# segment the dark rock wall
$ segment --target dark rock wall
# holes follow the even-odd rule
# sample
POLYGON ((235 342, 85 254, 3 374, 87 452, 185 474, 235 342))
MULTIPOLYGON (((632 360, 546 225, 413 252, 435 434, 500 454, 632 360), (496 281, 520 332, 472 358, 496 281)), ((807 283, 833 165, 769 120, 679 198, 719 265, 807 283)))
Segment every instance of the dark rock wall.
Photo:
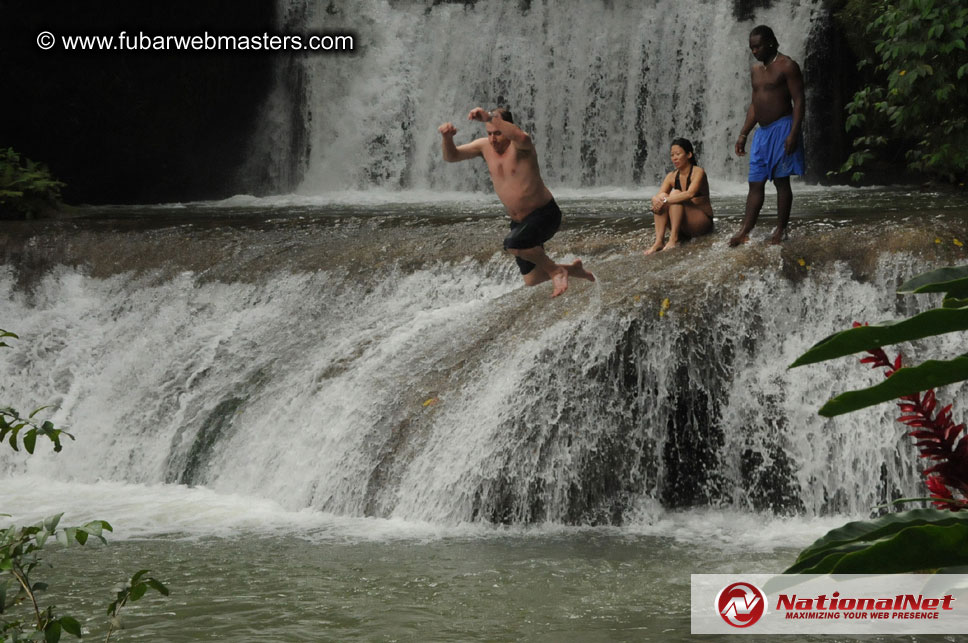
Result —
POLYGON ((256 34, 273 31, 275 3, 257 0, 212 0, 200 3, 178 0, 164 2, 0 3, 0 76, 5 114, 0 121, 0 145, 11 146, 29 158, 47 163, 56 176, 67 183, 63 198, 70 203, 139 203, 221 198, 239 192, 257 192, 260 186, 242 186, 238 177, 272 77, 273 54, 263 52, 65 51, 59 44, 48 52, 37 47, 36 38, 44 30, 60 35, 116 35, 120 32, 151 35, 256 34))

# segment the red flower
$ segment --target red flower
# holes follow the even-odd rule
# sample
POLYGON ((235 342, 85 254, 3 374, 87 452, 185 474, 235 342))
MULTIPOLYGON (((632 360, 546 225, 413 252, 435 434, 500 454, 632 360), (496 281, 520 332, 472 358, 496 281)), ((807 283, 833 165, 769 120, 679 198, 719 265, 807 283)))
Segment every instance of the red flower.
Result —
MULTIPOLYGON (((901 397, 898 405, 902 414, 897 420, 914 429, 907 434, 917 440, 915 444, 920 450, 920 457, 932 460, 934 464, 922 471, 931 496, 943 501, 933 503, 936 507, 955 511, 968 508, 968 439, 965 435, 965 424, 954 425, 951 414, 952 405, 947 405, 933 416, 937 403, 933 388, 923 392, 901 397), (962 497, 956 498, 952 492, 956 492, 962 497)), ((890 377, 903 366, 900 353, 892 363, 882 348, 867 351, 868 357, 860 359, 861 363, 869 363, 874 368, 886 368, 885 376, 890 377)), ((862 326, 854 321, 853 327, 862 326)))

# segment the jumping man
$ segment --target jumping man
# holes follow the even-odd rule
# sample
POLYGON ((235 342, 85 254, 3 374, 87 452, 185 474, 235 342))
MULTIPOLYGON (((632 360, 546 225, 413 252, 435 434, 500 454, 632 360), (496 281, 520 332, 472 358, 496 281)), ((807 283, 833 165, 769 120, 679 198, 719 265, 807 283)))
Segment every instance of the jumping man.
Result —
POLYGON ((438 128, 442 138, 443 158, 450 163, 483 157, 487 165, 496 194, 504 205, 511 220, 511 231, 504 241, 504 248, 514 255, 526 285, 532 286, 551 279, 553 286, 552 297, 557 297, 567 290, 569 276, 595 281, 595 277, 583 268, 582 261, 578 258, 571 264, 556 264, 545 253, 543 245, 558 231, 561 221, 561 212, 552 195, 541 178, 535 149, 531 137, 514 124, 511 112, 503 107, 489 112, 477 107, 470 111, 468 119, 486 123, 487 136, 456 147, 453 138, 457 130, 451 122, 445 123, 438 128))
POLYGON ((794 60, 778 51, 778 42, 771 28, 760 24, 749 35, 749 47, 756 61, 751 69, 752 99, 740 134, 735 144, 736 155, 743 156, 748 135, 756 124, 760 126, 756 133, 750 150, 749 189, 742 229, 728 242, 731 248, 748 241, 748 235, 755 225, 764 201, 765 184, 768 179, 773 181, 777 194, 778 225, 771 238, 771 243, 776 244, 783 241, 791 211, 793 198, 789 177, 794 174, 803 175, 805 166, 801 130, 805 110, 803 80, 799 66, 794 60))

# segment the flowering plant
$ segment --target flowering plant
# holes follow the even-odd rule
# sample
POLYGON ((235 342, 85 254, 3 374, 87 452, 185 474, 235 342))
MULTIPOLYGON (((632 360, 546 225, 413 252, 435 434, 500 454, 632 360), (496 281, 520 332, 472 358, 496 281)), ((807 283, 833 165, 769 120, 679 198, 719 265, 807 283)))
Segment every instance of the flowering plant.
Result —
POLYGON ((902 415, 897 420, 908 426, 922 457, 932 462, 923 472, 930 497, 902 499, 891 504, 927 499, 936 507, 889 514, 872 520, 853 522, 833 530, 801 552, 787 573, 898 573, 945 569, 968 564, 968 512, 960 511, 968 508, 968 439, 965 435, 965 424, 955 424, 950 403, 937 411, 936 387, 968 380, 968 353, 946 361, 927 361, 915 367, 905 367, 899 354, 892 362, 882 346, 968 329, 968 266, 944 268, 921 275, 901 285, 898 293, 944 292, 942 307, 926 311, 911 318, 872 325, 855 323, 853 328, 825 338, 797 359, 790 368, 864 351, 867 356, 860 361, 885 370, 885 381, 865 389, 846 392, 825 403, 819 414, 831 417, 897 398, 902 415))

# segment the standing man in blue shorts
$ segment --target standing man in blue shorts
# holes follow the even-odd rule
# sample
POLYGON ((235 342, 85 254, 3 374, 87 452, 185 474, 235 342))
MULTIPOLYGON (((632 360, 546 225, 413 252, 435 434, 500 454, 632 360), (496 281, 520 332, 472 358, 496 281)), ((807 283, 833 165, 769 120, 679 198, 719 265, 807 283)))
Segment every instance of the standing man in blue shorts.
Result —
POLYGON ((470 111, 468 119, 485 123, 487 136, 459 146, 454 145, 453 138, 457 131, 452 123, 444 123, 437 129, 442 137, 442 153, 445 161, 456 162, 481 157, 485 160, 496 194, 502 202, 511 220, 511 230, 504 241, 504 249, 514 255, 526 285, 531 286, 550 280, 552 284, 552 297, 557 297, 567 290, 569 276, 595 281, 595 277, 583 268, 581 258, 570 264, 556 264, 546 254, 543 246, 557 231, 561 223, 561 212, 540 174, 535 147, 530 136, 514 124, 510 111, 505 108, 498 108, 489 112, 477 107, 470 111))
POLYGON ((740 134, 735 144, 735 151, 738 156, 744 156, 747 137, 755 125, 759 125, 750 150, 749 189, 742 229, 728 242, 731 247, 747 242, 763 205, 766 180, 772 180, 777 192, 778 223, 770 242, 777 245, 784 239, 791 211, 793 198, 789 176, 804 174, 805 165, 801 131, 805 109, 803 79, 799 66, 794 60, 778 51, 778 42, 771 28, 762 24, 752 30, 749 37, 749 47, 756 61, 751 69, 752 99, 740 134))

